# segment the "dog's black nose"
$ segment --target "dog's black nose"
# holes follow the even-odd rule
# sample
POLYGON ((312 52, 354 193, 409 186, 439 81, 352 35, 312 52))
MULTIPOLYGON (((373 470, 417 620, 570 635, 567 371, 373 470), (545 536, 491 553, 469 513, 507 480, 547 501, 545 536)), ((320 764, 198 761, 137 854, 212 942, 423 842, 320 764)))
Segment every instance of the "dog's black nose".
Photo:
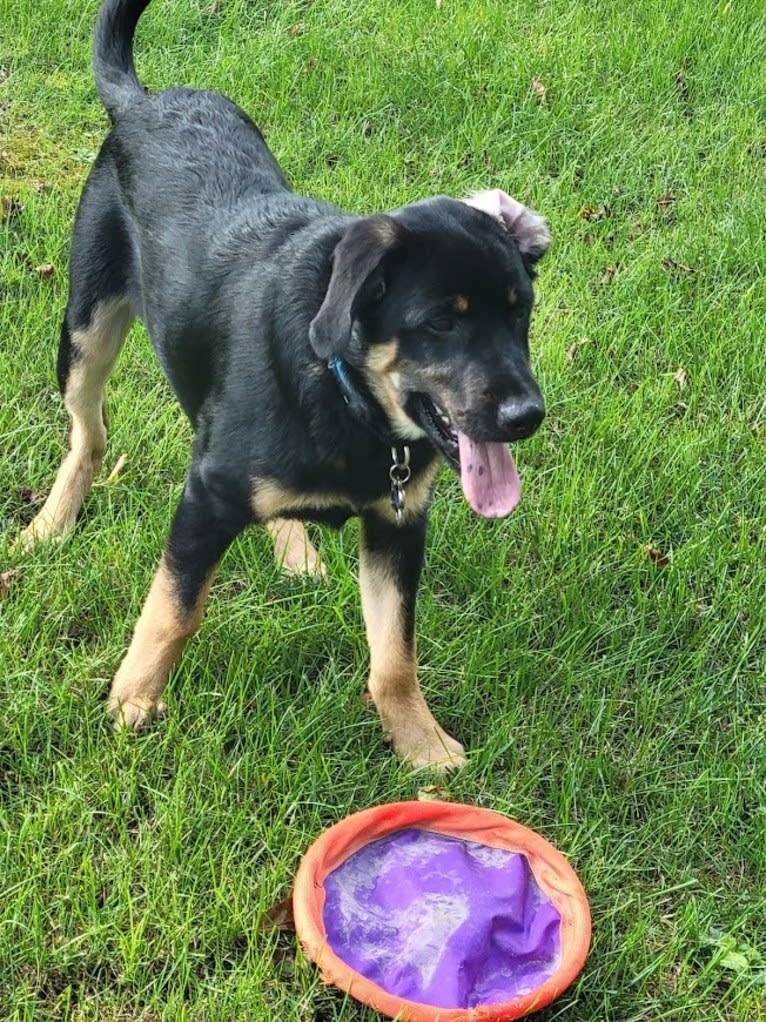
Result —
POLYGON ((530 396, 509 398, 502 402, 498 410, 498 426, 512 439, 522 439, 532 435, 540 425, 546 413, 541 395, 530 396))

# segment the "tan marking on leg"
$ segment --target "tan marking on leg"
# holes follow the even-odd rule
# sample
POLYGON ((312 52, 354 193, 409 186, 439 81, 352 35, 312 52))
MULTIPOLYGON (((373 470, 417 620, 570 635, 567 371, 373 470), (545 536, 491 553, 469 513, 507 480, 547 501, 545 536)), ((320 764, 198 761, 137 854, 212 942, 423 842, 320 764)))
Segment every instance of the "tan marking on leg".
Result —
POLYGON ((140 729, 154 717, 164 712, 166 707, 160 698, 165 688, 171 671, 179 659, 188 638, 195 633, 200 624, 213 575, 211 571, 191 612, 187 613, 181 608, 175 590, 172 576, 163 557, 137 622, 130 646, 114 678, 108 700, 109 712, 114 716, 116 729, 127 728, 140 729))
POLYGON ((326 576, 326 569, 317 551, 308 536, 301 521, 277 518, 267 523, 267 528, 273 540, 275 560, 286 573, 326 576))
POLYGON ((104 395, 104 386, 114 366, 121 344, 133 318, 126 303, 121 300, 103 303, 97 311, 89 329, 73 332, 71 342, 78 353, 67 378, 64 402, 72 418, 69 446, 49 495, 43 507, 19 538, 18 545, 28 550, 38 541, 59 537, 72 528, 105 452, 107 416, 104 395))
POLYGON ((362 547, 360 554, 360 584, 363 612, 370 651, 370 672, 368 689, 379 713, 384 730, 391 734, 394 751, 414 768, 427 766, 440 771, 456 768, 465 762, 463 747, 443 730, 432 715, 421 692, 416 673, 415 642, 407 643, 403 634, 403 617, 402 598, 382 561, 369 553, 362 547))

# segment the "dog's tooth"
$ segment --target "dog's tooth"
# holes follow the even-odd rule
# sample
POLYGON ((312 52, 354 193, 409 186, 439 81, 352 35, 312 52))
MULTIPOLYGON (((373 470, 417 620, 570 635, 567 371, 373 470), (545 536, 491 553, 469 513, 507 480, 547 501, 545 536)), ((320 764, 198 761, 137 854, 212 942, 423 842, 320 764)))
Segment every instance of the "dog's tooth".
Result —
POLYGON ((450 417, 446 411, 438 405, 434 405, 435 411, 437 416, 441 423, 449 426, 451 425, 451 421, 450 417))

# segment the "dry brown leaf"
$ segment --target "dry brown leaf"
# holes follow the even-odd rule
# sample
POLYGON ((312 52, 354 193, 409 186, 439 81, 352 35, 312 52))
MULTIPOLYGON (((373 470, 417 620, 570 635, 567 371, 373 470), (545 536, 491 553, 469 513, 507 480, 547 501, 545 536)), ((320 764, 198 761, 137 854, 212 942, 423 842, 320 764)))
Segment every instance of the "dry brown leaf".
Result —
POLYGON ((34 490, 27 488, 18 491, 18 497, 24 505, 37 506, 42 503, 45 495, 42 491, 34 490))
POLYGON ((679 367, 675 373, 673 378, 677 385, 682 389, 686 389, 689 385, 690 381, 688 372, 683 367, 679 367))
POLYGON ((651 544, 647 544, 642 549, 644 556, 651 561, 656 567, 661 568, 666 567, 670 562, 670 558, 653 545, 651 544))
POLYGON ((301 22, 292 25, 288 28, 287 33, 290 36, 296 36, 302 34, 306 31, 307 26, 307 22, 301 22))
POLYGON ((612 281, 620 269, 620 264, 616 263, 606 270, 601 279, 601 285, 607 285, 612 282, 612 281))
POLYGON ((584 206, 579 209, 577 216, 590 222, 599 221, 605 219, 609 216, 609 209, 604 205, 597 208, 584 206))
POLYGON ((53 277, 55 272, 53 264, 45 263, 35 267, 34 270, 37 275, 44 281, 46 281, 53 277))
POLYGON ((417 801, 434 802, 441 802, 450 801, 448 789, 444 785, 435 784, 428 785, 418 789, 417 796, 417 801))
POLYGON ((591 338, 581 338, 580 340, 572 343, 567 349, 567 355, 568 361, 573 362, 577 355, 579 349, 584 346, 596 343, 591 338))
POLYGON ((263 931, 275 929, 293 933, 295 932, 295 927, 292 904, 292 894, 286 898, 278 902, 269 908, 259 922, 258 929, 263 931))
POLYGON ((684 106, 688 105, 690 97, 688 83, 683 69, 676 72, 674 78, 674 82, 680 103, 684 106))
POLYGON ((667 272, 678 271, 688 274, 694 274, 697 272, 695 268, 682 263, 672 258, 668 258, 663 261, 662 266, 667 272))
POLYGON ((659 215, 665 223, 670 224, 676 221, 677 215, 674 206, 677 198, 671 193, 663 193, 656 198, 656 204, 659 215))
POLYGON ((10 196, 2 196, 0 203, 0 222, 6 222, 11 220, 23 213, 25 206, 18 198, 10 196))
POLYGON ((0 574, 0 599, 2 599, 6 596, 10 589, 13 578, 21 574, 22 569, 19 567, 15 568, 9 569, 0 574))
POLYGON ((537 79, 535 79, 532 84, 532 90, 542 105, 546 105, 546 88, 543 82, 537 79))

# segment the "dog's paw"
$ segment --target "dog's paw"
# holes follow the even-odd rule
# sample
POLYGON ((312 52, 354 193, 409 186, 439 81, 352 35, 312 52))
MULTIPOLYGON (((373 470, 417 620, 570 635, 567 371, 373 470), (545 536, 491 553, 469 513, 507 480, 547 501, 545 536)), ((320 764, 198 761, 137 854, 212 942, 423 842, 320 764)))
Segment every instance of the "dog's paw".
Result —
POLYGON ((281 563, 281 567, 284 573, 292 575, 307 576, 311 576, 319 578, 326 578, 327 574, 327 570, 321 558, 313 546, 311 545, 305 551, 305 555, 296 560, 289 560, 286 557, 281 563))
POLYGON ((309 538, 302 523, 298 521, 279 519, 275 519, 266 525, 273 541, 275 559, 285 574, 326 577, 326 568, 319 554, 309 538))
POLYGON ((15 557, 30 553, 36 545, 54 540, 61 540, 62 532, 45 516, 38 514, 32 521, 16 538, 11 545, 11 552, 15 557))
POLYGON ((108 704, 108 712, 113 719, 115 731, 139 731, 148 726, 152 721, 166 714, 167 706, 164 701, 153 702, 140 698, 121 700, 115 697, 110 697, 108 704))
POLYGON ((467 761, 463 746, 449 735, 441 727, 437 726, 417 736, 409 735, 404 742, 394 740, 394 751, 414 770, 428 769, 439 774, 444 774, 463 766, 467 761))

